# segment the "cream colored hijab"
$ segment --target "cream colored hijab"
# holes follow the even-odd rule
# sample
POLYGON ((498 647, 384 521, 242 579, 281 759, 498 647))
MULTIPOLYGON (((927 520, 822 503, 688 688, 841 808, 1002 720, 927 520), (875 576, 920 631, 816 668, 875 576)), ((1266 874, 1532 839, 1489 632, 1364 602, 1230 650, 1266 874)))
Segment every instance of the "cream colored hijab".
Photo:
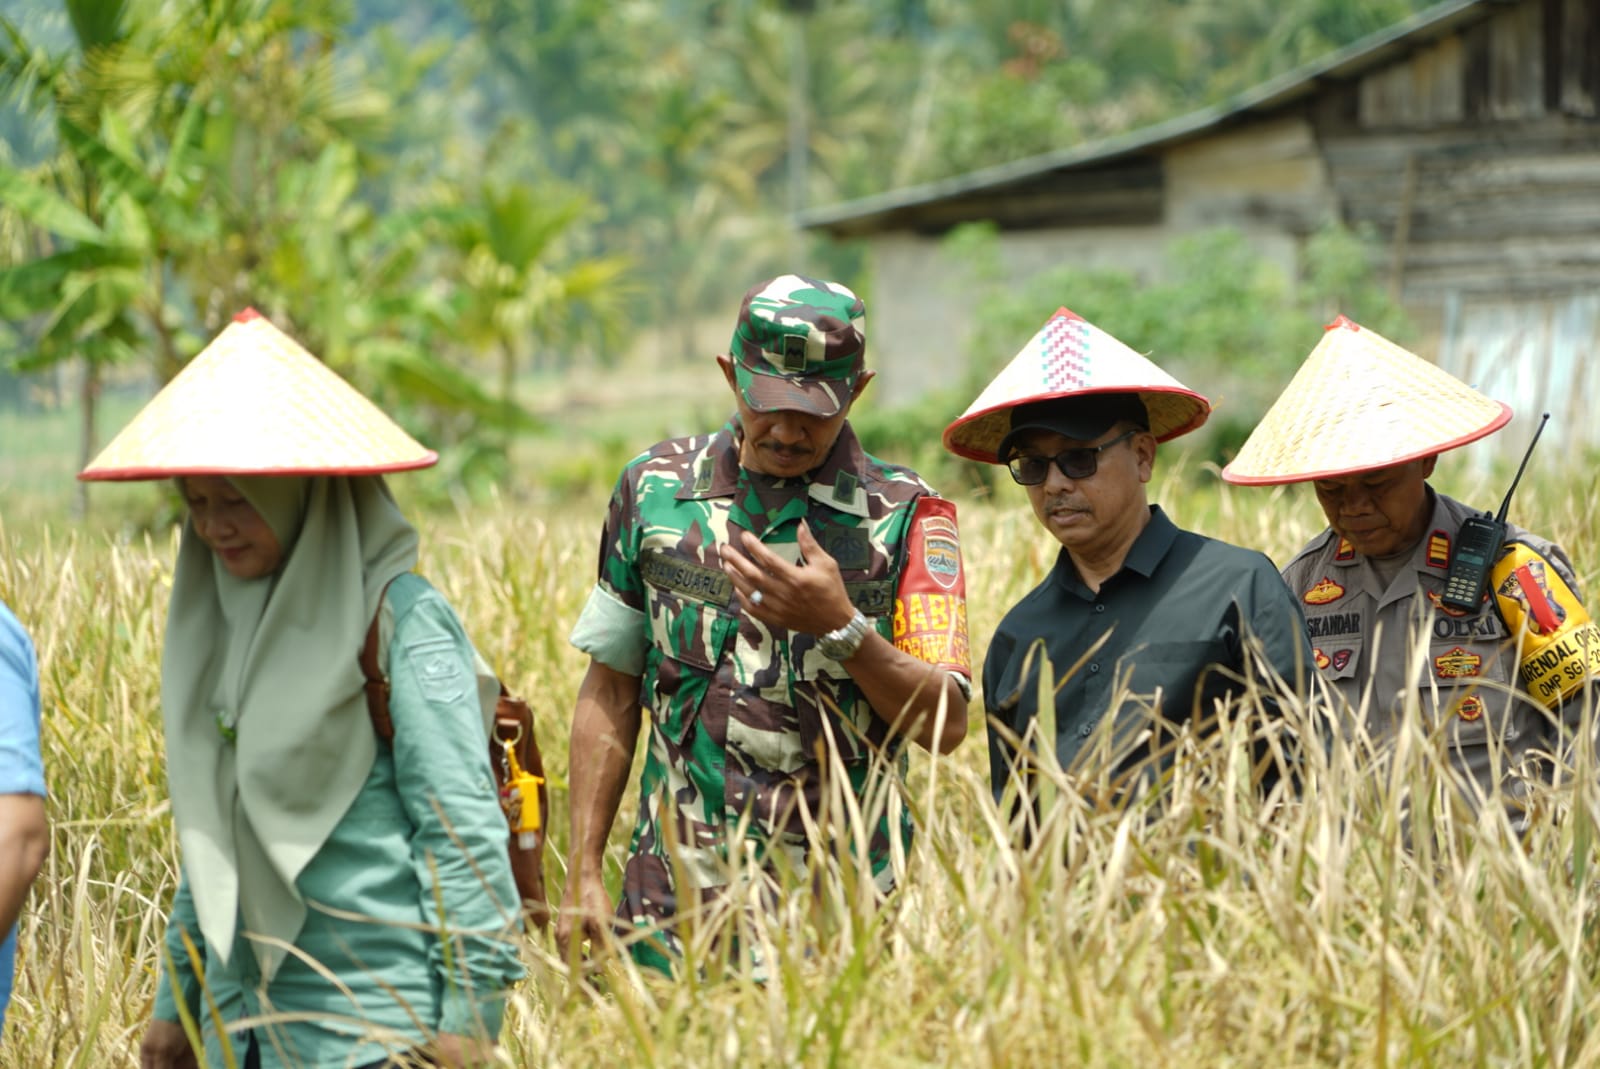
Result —
POLYGON ((185 521, 175 573, 162 662, 162 694, 170 792, 187 878, 209 953, 227 962, 240 924, 251 938, 264 979, 270 979, 307 915, 295 881, 349 807, 371 770, 377 747, 366 707, 358 654, 386 583, 416 564, 418 539, 380 476, 236 477, 229 479, 272 528, 285 553, 276 575, 254 580, 234 579, 185 521), (225 724, 237 733, 232 743, 223 736, 225 724))

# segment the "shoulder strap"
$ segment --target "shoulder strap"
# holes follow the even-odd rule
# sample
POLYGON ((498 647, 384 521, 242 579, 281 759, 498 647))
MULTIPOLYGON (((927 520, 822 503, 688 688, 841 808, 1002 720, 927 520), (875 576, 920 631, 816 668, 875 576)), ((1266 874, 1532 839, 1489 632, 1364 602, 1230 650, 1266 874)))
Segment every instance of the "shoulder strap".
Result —
POLYGON ((383 602, 393 579, 384 588, 366 634, 365 641, 358 658, 365 680, 365 691, 369 716, 376 734, 385 743, 393 740, 394 730, 389 708, 390 684, 378 663, 378 631, 383 602))
POLYGON ((385 585, 367 632, 358 660, 366 681, 365 690, 369 715, 375 732, 380 740, 388 742, 394 738, 394 730, 389 708, 390 684, 379 662, 379 623, 383 605, 393 587, 397 596, 410 591, 410 597, 397 598, 396 613, 404 611, 426 587, 425 580, 420 584, 401 581, 411 578, 422 580, 421 576, 408 572, 393 578, 385 585))

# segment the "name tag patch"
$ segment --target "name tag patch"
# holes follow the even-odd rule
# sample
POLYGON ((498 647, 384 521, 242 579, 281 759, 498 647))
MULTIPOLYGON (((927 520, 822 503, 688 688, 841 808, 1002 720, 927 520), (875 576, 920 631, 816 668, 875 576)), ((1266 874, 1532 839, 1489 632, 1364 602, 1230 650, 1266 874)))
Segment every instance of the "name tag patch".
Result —
POLYGON ((639 566, 641 578, 651 586, 699 601, 725 605, 731 601, 733 590, 731 579, 720 569, 677 558, 659 550, 650 550, 642 555, 639 566))
POLYGON ((1433 624, 1433 634, 1437 639, 1487 638, 1498 637, 1499 632, 1492 614, 1481 613, 1471 618, 1461 619, 1437 618, 1433 624))
POLYGON ((1355 634, 1360 631, 1360 614, 1355 612, 1308 617, 1307 621, 1308 633, 1313 639, 1340 635, 1355 634))

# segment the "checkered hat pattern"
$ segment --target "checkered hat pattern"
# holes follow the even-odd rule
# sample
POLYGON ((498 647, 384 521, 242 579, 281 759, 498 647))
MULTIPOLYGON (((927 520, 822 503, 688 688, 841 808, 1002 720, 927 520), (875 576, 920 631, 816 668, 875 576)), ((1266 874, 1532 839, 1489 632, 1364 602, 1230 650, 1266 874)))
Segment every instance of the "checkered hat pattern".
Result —
POLYGON ((374 474, 428 467, 438 459, 327 366, 254 310, 247 308, 149 402, 78 477, 84 480, 147 480, 189 475, 259 475, 374 474))
POLYGON ((1408 462, 1464 445, 1498 430, 1512 418, 1510 406, 1487 397, 1440 368, 1341 315, 1325 328, 1325 334, 1222 473, 1227 482, 1246 485, 1268 485, 1332 478, 1408 462))
POLYGON ((1063 307, 1050 318, 957 420, 951 423, 942 434, 945 447, 955 454, 980 462, 999 463, 997 448, 1011 428, 1012 409, 1021 404, 1057 398, 1107 393, 1137 393, 1149 414, 1151 431, 1159 441, 1166 441, 1199 428, 1208 418, 1211 406, 1206 399, 1103 330, 1063 307))

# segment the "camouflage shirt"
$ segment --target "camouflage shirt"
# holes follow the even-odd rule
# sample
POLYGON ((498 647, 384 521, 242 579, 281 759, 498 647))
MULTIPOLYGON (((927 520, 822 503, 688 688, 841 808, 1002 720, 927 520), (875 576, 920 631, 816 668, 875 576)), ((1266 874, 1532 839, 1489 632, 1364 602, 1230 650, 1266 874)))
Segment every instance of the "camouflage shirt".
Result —
MULTIPOLYGON (((805 871, 810 842, 800 815, 805 812, 825 825, 826 757, 836 755, 871 824, 868 851, 872 878, 882 892, 892 888, 891 845, 909 843, 910 821, 895 792, 874 791, 873 750, 888 754, 902 768, 904 757, 843 666, 818 652, 814 635, 770 629, 743 610, 718 556, 734 529, 749 533, 787 560, 798 560, 797 532, 802 519, 839 566, 851 599, 884 637, 893 640, 897 582, 916 500, 934 493, 915 473, 866 455, 847 423, 825 463, 808 478, 781 479, 750 472, 739 464, 739 433, 732 421, 717 434, 664 441, 629 463, 614 490, 600 548, 598 583, 573 632, 573 643, 610 667, 641 676, 640 701, 651 717, 640 804, 618 908, 619 918, 637 927, 660 926, 663 944, 674 951, 682 935, 668 924, 727 893, 733 862, 749 859, 762 880, 805 871)), ((647 946, 635 956, 660 967, 668 961, 647 946)))

